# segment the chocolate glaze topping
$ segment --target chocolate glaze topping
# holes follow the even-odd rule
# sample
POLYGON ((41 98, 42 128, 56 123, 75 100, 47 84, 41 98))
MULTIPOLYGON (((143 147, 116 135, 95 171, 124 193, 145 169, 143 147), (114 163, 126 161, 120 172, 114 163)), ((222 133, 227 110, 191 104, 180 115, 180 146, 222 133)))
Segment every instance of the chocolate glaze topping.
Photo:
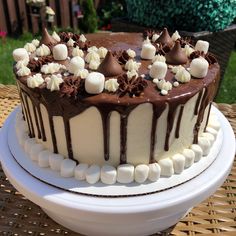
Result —
POLYGON ((169 64, 175 65, 186 64, 188 59, 185 53, 181 47, 180 43, 181 42, 177 41, 174 46, 165 56, 166 58, 166 62, 169 64))
MULTIPOLYGON (((63 76, 64 83, 62 83, 60 91, 50 91, 44 86, 33 89, 27 86, 27 77, 17 77, 17 82, 19 86, 22 105, 29 128, 29 137, 41 137, 44 142, 49 137, 46 137, 44 127, 40 105, 44 105, 49 115, 49 123, 52 136, 53 147, 56 154, 58 150, 53 121, 53 116, 60 116, 63 118, 65 130, 68 153, 69 158, 74 159, 71 141, 70 126, 70 119, 86 110, 88 107, 95 106, 99 111, 102 117, 104 146, 104 159, 109 160, 109 152, 110 116, 111 112, 116 111, 120 114, 121 119, 120 132, 120 163, 127 163, 127 126, 129 114, 139 105, 143 103, 151 103, 153 108, 150 153, 150 163, 155 162, 154 153, 154 148, 159 139, 156 136, 156 129, 159 118, 168 104, 169 108, 167 122, 167 129, 164 148, 169 150, 169 138, 172 131, 175 132, 175 138, 179 138, 179 132, 182 122, 182 117, 184 106, 194 95, 198 94, 193 116, 198 117, 193 131, 194 135, 193 143, 197 143, 198 134, 204 115, 206 108, 213 100, 218 86, 219 78, 219 63, 210 64, 207 76, 202 79, 196 79, 192 78, 189 83, 181 84, 181 86, 172 89, 167 96, 161 96, 157 90, 155 85, 152 81, 138 77, 137 79, 133 78, 129 82, 127 76, 119 77, 118 80, 120 86, 117 93, 109 93, 105 91, 100 94, 92 95, 83 92, 83 79, 67 76, 63 76), (36 130, 34 130, 32 119, 32 114, 29 114, 29 97, 35 109, 33 113, 36 121, 36 130), (177 124, 175 130, 173 130, 173 123, 177 115, 177 124), (118 93, 121 92, 122 96, 118 93), (176 110, 180 107, 179 111, 176 110)), ((151 62, 140 58, 141 47, 142 43, 142 35, 137 33, 119 33, 117 34, 110 34, 104 41, 104 34, 93 34, 85 36, 92 42, 91 44, 98 47, 103 46, 114 52, 115 51, 131 49, 135 50, 137 55, 137 60, 141 61, 141 66, 139 70, 139 74, 144 74, 148 78, 148 66, 151 62)), ((174 76, 168 68, 165 80, 172 83, 174 76)))
POLYGON ((123 73, 125 73, 124 72, 121 66, 118 62, 116 58, 112 55, 111 51, 108 51, 103 61, 102 62, 99 66, 97 70, 99 72, 103 74, 108 77, 117 76, 123 73))

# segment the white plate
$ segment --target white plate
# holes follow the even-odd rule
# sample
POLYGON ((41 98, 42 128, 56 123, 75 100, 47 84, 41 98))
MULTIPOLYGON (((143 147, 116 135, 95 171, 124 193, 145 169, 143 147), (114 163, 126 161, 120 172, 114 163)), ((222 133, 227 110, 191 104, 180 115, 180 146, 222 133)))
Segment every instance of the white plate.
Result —
POLYGON ((69 191, 77 193, 82 194, 97 196, 127 196, 147 194, 165 190, 183 183, 193 178, 203 172, 206 168, 210 166, 215 159, 221 147, 223 141, 223 137, 222 130, 220 130, 214 143, 209 154, 201 158, 201 160, 195 163, 190 167, 186 169, 180 174, 175 174, 170 177, 162 177, 156 182, 147 181, 143 184, 139 184, 135 182, 128 184, 123 184, 117 183, 113 185, 106 185, 101 182, 92 185, 84 181, 80 181, 74 178, 69 178, 61 177, 60 173, 52 170, 49 168, 42 168, 35 162, 31 160, 29 156, 24 150, 20 144, 19 144, 15 128, 16 116, 17 112, 19 112, 19 108, 13 112, 9 118, 10 122, 8 130, 8 142, 9 148, 13 156, 20 166, 32 175, 42 181, 56 187, 69 191))
POLYGON ((118 198, 110 197, 95 197, 82 195, 73 193, 48 185, 34 177, 23 169, 15 160, 11 154, 8 146, 7 135, 11 121, 11 117, 7 120, 0 134, 0 157, 3 168, 6 175, 15 188, 30 200, 44 209, 47 214, 59 223, 77 232, 88 235, 149 235, 167 228, 178 222, 190 208, 198 204, 216 191, 219 186, 223 183, 230 171, 234 157, 235 151, 235 138, 231 127, 227 120, 215 107, 214 110, 218 117, 223 131, 223 142, 222 147, 215 161, 203 172, 194 178, 180 185, 164 191, 143 196, 122 197, 118 198))

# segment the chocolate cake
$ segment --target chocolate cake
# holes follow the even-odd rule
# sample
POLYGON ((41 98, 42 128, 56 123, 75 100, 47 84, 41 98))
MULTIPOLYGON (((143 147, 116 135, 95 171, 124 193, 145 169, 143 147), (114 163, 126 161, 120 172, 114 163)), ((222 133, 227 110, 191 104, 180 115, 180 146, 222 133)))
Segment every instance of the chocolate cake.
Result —
MULTIPOLYGON (((70 160, 74 169, 80 166, 84 173, 89 170, 99 173, 99 179, 102 174, 117 170, 115 181, 103 180, 110 184, 114 182, 126 183, 134 181, 141 182, 147 180, 156 181, 160 175, 169 176, 175 173, 180 173, 203 156, 208 154, 211 144, 210 139, 215 137, 215 133, 220 127, 208 124, 211 105, 217 90, 220 77, 220 70, 218 62, 212 54, 208 53, 208 43, 204 41, 199 41, 196 47, 190 44, 190 40, 181 38, 177 32, 170 37, 166 28, 161 32, 147 32, 144 37, 141 33, 106 33, 82 35, 64 32, 59 34, 54 32, 52 36, 44 29, 41 41, 34 40, 23 48, 14 50, 13 55, 16 62, 14 70, 21 100, 23 116, 28 126, 28 136, 37 144, 41 145, 41 150, 47 149, 52 153, 63 156, 62 160, 70 160), (175 164, 184 159, 184 166, 180 171, 175 164), (140 170, 145 176, 142 181, 137 177, 140 170), (120 177, 127 171, 131 177, 120 177)), ((85 174, 78 178, 86 179, 85 174)))

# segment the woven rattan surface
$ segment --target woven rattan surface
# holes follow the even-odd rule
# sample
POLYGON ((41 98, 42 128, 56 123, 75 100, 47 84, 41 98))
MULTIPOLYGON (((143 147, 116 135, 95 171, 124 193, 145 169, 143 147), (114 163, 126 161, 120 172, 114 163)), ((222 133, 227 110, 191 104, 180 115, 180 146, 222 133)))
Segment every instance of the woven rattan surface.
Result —
MULTIPOLYGON (((190 213, 176 225, 172 228, 165 232, 161 233, 163 235, 219 235, 236 235, 236 160, 235 160, 231 173, 223 185, 218 189, 216 193, 200 204, 192 209, 190 213)), ((41 236, 45 235, 49 236, 60 235, 65 235, 72 236, 79 235, 59 225, 49 218, 39 207, 28 200, 23 196, 9 183, 0 166, 0 235, 14 236, 17 235, 26 235, 41 236)), ((17 91, 15 86, 6 86, 0 85, 0 127, 3 125, 4 121, 8 115, 15 107, 19 102, 17 91)), ((224 104, 218 104, 218 108, 223 112, 230 122, 236 134, 236 104, 232 105, 224 104)))

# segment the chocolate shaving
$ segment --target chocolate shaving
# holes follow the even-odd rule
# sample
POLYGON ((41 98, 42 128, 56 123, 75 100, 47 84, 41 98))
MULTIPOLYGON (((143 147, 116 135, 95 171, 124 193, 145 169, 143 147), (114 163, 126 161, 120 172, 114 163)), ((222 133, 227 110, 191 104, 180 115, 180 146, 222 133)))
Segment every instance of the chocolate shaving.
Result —
POLYGON ((77 99, 79 94, 80 94, 84 93, 85 89, 85 80, 80 77, 76 76, 70 76, 65 78, 63 83, 60 86, 60 90, 61 94, 60 97, 65 97, 63 96, 71 97, 75 99, 77 99))
POLYGON ((140 96, 144 90, 147 86, 147 81, 140 76, 136 78, 134 75, 132 78, 128 78, 127 74, 123 74, 117 78, 117 81, 119 85, 117 92, 120 98, 126 95, 127 94, 131 97, 136 96, 140 96))
POLYGON ((122 50, 118 51, 115 51, 112 53, 114 57, 116 57, 119 63, 120 64, 121 64, 125 65, 126 63, 130 58, 126 50, 122 50))
POLYGON ((50 55, 51 56, 47 56, 39 57, 38 60, 36 60, 33 58, 31 58, 29 62, 28 67, 31 71, 32 72, 40 72, 41 68, 44 64, 50 63, 54 61, 53 57, 50 55))

